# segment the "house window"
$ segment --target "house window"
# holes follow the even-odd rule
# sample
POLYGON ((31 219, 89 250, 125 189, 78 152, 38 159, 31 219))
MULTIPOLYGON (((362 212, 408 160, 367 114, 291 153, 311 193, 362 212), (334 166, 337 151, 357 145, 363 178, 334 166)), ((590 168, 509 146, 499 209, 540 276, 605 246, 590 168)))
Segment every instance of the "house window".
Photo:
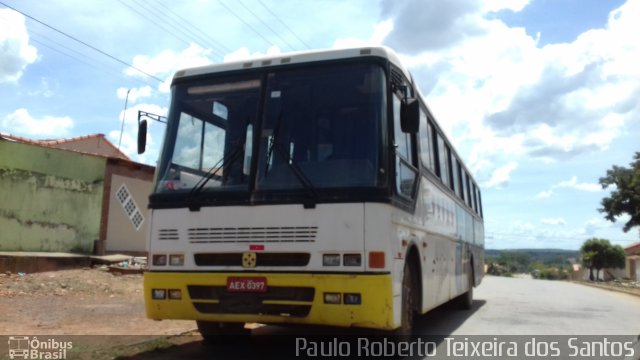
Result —
POLYGON ((136 230, 139 230, 142 225, 144 218, 131 194, 125 184, 122 184, 119 189, 116 193, 116 197, 121 205, 125 214, 129 219, 136 230))

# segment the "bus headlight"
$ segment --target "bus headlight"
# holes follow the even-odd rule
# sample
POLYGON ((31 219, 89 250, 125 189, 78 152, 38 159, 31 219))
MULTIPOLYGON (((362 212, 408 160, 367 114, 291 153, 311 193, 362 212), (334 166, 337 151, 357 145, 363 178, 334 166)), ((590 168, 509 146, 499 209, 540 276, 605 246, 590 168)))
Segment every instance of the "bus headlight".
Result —
POLYGON ((345 293, 344 296, 344 304, 349 305, 360 305, 361 303, 361 294, 359 293, 345 293))
POLYGON ((341 304, 341 294, 339 293, 324 293, 324 303, 327 304, 341 304))
POLYGON ((344 254, 343 259, 343 265, 346 266, 361 266, 362 262, 361 254, 344 254))
POLYGON ((165 254, 154 254, 152 258, 152 264, 156 266, 163 266, 167 265, 167 255, 165 254))
POLYGON ((180 300, 182 299, 181 290, 179 289, 169 289, 168 292, 168 299, 173 300, 180 300))
POLYGON ((166 297, 166 290, 164 289, 152 289, 152 299, 159 300, 165 299, 166 297))
POLYGON ((171 254, 173 255, 169 255, 169 264, 172 266, 183 266, 184 264, 184 255, 182 254, 171 254))
POLYGON ((340 254, 324 254, 323 257, 323 266, 340 266, 340 254))

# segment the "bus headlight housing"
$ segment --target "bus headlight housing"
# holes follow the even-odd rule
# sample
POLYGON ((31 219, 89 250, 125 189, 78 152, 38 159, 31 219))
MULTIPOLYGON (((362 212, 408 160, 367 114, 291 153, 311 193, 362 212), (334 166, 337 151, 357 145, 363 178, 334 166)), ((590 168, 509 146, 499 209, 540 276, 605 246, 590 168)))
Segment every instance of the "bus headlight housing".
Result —
POLYGON ((340 254, 324 254, 323 257, 323 266, 340 266, 340 254))
POLYGON ((343 259, 343 265, 346 266, 361 266, 362 262, 362 259, 361 254, 344 254, 343 259))
POLYGON ((173 254, 169 255, 169 265, 174 266, 183 266, 184 264, 184 255, 182 254, 173 254))
POLYGON ((166 266, 167 264, 167 255, 165 254, 154 254, 152 257, 152 264, 156 266, 166 266))
POLYGON ((165 299, 166 297, 166 290, 164 289, 152 289, 152 299, 159 300, 165 299))
POLYGON ((181 290, 179 289, 169 289, 168 292, 168 299, 173 300, 180 300, 182 299, 181 290))
POLYGON ((324 293, 324 303, 327 304, 341 304, 341 294, 339 293, 324 293))

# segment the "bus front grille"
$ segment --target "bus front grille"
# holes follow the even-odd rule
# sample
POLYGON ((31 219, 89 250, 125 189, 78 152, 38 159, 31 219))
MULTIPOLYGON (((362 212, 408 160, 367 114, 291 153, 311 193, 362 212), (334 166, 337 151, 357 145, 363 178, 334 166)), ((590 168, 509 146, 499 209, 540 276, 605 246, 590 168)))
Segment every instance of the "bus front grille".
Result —
POLYGON ((188 236, 190 243, 290 243, 311 242, 315 241, 318 229, 317 226, 293 226, 289 227, 224 227, 202 228, 188 228, 188 236))
POLYGON ((313 287, 269 287, 265 293, 248 293, 228 292, 225 286, 213 286, 191 285, 187 288, 195 309, 201 313, 275 315, 279 316, 306 317, 310 311, 315 292, 313 287), (281 302, 295 302, 295 304, 287 304, 281 302))
MULTIPOLYGON (((300 267, 308 265, 310 258, 310 253, 279 253, 257 252, 254 265, 252 267, 274 266, 283 267, 300 267)), ((196 266, 243 266, 243 253, 195 253, 194 259, 196 266)))
POLYGON ((311 309, 311 305, 298 305, 276 304, 246 304, 229 306, 224 304, 216 303, 204 303, 194 302, 194 306, 196 310, 202 313, 215 314, 244 314, 267 315, 294 317, 306 317, 309 313, 311 309))

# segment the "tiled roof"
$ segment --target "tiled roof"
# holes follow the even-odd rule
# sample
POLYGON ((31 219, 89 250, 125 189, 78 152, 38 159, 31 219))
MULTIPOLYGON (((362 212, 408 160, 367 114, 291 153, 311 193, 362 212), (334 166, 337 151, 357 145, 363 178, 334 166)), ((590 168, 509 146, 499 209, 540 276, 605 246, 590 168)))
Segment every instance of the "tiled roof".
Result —
POLYGON ((639 247, 640 249, 640 242, 635 242, 637 243, 634 243, 630 245, 625 247, 624 249, 626 250, 630 250, 634 248, 639 247))
MULTIPOLYGON (((0 133, 0 137, 5 139, 23 143, 31 144, 50 147, 55 147, 58 145, 67 144, 84 140, 94 139, 98 139, 114 150, 119 155, 113 156, 127 160, 131 160, 128 156, 121 151, 102 134, 98 133, 71 138, 61 139, 49 139, 35 140, 11 134, 0 133)), ((112 157, 102 154, 82 151, 66 148, 68 150, 106 157, 112 157)))

